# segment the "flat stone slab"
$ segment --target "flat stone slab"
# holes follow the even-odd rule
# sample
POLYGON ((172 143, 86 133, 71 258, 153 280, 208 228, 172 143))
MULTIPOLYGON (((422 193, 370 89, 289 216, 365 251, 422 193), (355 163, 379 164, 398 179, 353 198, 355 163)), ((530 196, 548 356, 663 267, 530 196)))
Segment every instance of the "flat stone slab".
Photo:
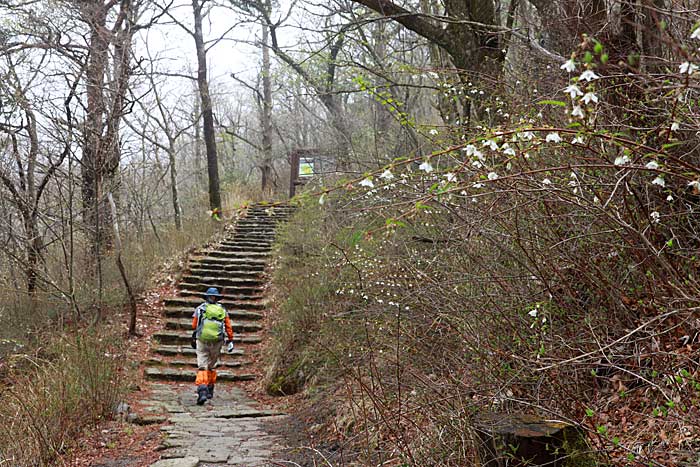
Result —
MULTIPOLYGON (((192 331, 189 330, 185 331, 173 331, 165 330, 153 334, 153 338, 162 344, 174 344, 187 345, 191 342, 192 331)), ((243 336, 234 334, 234 343, 253 344, 261 342, 262 338, 260 336, 252 335, 243 336)))
MULTIPOLYGON (((220 303, 227 309, 260 310, 265 309, 268 304, 267 300, 254 299, 250 300, 231 300, 225 297, 220 303)), ((163 300, 166 307, 186 307, 191 308, 193 312, 195 308, 203 302, 202 298, 193 296, 191 297, 170 297, 163 300)))
POLYGON ((198 460, 190 466, 229 465, 238 465, 242 467, 269 466, 285 443, 279 436, 269 433, 267 426, 270 418, 278 423, 285 423, 287 419, 281 412, 261 408, 240 389, 228 384, 217 384, 214 398, 201 406, 196 406, 194 386, 184 387, 175 387, 165 384, 157 383, 153 392, 160 398, 168 397, 167 404, 178 407, 178 412, 170 414, 167 425, 162 426, 161 430, 165 437, 161 445, 162 464, 154 464, 150 467, 179 467, 181 464, 171 464, 163 462, 178 462, 187 459, 198 460))
MULTIPOLYGON (((261 313, 243 310, 227 309, 230 318, 237 320, 249 320, 253 321, 258 320, 262 320, 264 316, 261 313)), ((188 318, 191 326, 194 309, 187 307, 167 307, 164 311, 166 317, 183 318, 188 318)))
POLYGON ((150 467, 196 467, 200 464, 200 459, 195 457, 186 457, 182 458, 178 458, 162 460, 150 465, 150 467))
MULTIPOLYGON (((197 352, 188 345, 160 345, 154 347, 154 352, 159 355, 172 356, 177 355, 190 356, 195 357, 197 352)), ((241 356, 245 355, 245 351, 241 349, 236 349, 231 353, 226 352, 222 347, 221 356, 231 355, 229 356, 241 356)))
MULTIPOLYGON (((181 381, 185 382, 189 381, 193 381, 196 375, 194 371, 167 367, 147 367, 144 373, 146 378, 151 379, 164 381, 181 381)), ((217 371, 217 381, 223 382, 228 381, 248 381, 253 380, 257 377, 253 374, 238 374, 227 371, 217 371)))

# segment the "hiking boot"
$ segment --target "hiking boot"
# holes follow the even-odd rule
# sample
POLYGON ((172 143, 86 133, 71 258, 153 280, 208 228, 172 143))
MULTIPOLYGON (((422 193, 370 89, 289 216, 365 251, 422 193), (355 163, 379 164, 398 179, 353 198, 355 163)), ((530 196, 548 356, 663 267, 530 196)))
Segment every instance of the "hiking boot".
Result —
POLYGON ((211 399, 213 398, 214 390, 214 384, 209 384, 207 387, 207 399, 211 399))
POLYGON ((208 390, 206 385, 201 385, 197 387, 197 392, 198 396, 197 401, 196 400, 197 405, 202 405, 207 401, 208 397, 208 390))

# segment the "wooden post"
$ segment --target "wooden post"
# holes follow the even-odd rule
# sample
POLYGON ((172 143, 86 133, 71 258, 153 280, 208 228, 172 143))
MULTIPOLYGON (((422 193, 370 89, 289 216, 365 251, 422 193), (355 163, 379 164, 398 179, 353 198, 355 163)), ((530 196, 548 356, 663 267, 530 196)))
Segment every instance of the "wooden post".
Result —
POLYGON ((295 150, 290 153, 290 188, 289 195, 290 199, 294 197, 296 190, 296 186, 298 182, 300 163, 300 154, 298 150, 295 150))

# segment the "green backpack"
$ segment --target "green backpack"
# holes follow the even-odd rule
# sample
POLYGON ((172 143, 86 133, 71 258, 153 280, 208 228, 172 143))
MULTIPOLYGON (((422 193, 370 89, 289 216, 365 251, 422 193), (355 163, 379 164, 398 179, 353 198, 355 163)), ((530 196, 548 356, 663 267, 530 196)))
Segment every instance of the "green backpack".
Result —
POLYGON ((225 310, 221 305, 208 303, 203 314, 202 313, 198 340, 209 343, 215 342, 223 340, 224 332, 224 321, 226 314, 225 310))

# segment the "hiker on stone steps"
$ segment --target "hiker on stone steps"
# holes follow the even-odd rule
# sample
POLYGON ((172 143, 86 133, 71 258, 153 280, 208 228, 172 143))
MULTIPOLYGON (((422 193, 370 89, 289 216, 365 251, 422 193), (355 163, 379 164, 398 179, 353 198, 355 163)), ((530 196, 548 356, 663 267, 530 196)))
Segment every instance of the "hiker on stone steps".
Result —
POLYGON ((205 302, 197 307, 193 315, 192 327, 195 331, 196 341, 196 350, 198 370, 195 383, 197 387, 197 405, 203 405, 207 400, 212 398, 217 375, 214 369, 218 363, 222 345, 226 337, 227 350, 230 354, 233 350, 233 332, 229 316, 223 306, 216 302, 223 297, 217 288, 211 287, 204 294, 205 302))

